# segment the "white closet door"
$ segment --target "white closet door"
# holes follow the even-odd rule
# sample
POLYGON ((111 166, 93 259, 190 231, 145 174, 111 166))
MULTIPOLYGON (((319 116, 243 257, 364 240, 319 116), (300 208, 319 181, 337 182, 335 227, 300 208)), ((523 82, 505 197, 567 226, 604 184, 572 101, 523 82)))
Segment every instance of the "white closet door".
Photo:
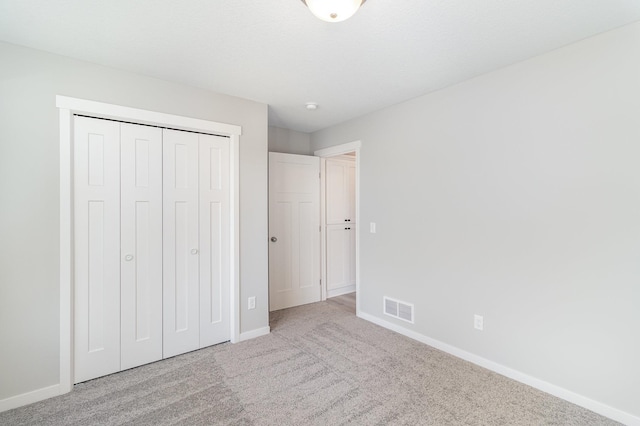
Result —
POLYGON ((162 359, 162 132, 160 128, 122 123, 121 128, 121 252, 122 264, 121 277, 121 369, 130 368, 162 359))
POLYGON ((74 298, 74 335, 75 383, 112 373, 120 370, 120 184, 119 123, 76 116, 74 123, 74 252, 75 278, 74 298))
POLYGON ((207 135, 199 135, 200 213, 200 348, 230 340, 229 309, 229 285, 230 273, 229 269, 230 229, 229 205, 230 201, 229 156, 229 138, 207 135))
POLYGON ((174 131, 165 129, 163 133, 163 309, 163 358, 169 357, 199 348, 199 279, 198 260, 199 256, 198 189, 198 157, 199 135, 195 133, 174 131))

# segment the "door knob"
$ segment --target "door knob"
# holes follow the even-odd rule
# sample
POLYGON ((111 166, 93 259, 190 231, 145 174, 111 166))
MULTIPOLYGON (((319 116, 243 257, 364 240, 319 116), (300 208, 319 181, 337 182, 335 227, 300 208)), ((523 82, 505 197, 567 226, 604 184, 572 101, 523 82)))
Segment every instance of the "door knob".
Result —
POLYGON ((195 249, 195 248, 191 250, 191 254, 194 255, 198 254, 198 249, 195 249))
POLYGON ((133 255, 129 254, 125 256, 125 260, 128 261, 134 260, 132 259, 134 258, 133 255))
POLYGON ((277 238, 276 237, 272 237, 270 238, 271 242, 277 242, 277 238))

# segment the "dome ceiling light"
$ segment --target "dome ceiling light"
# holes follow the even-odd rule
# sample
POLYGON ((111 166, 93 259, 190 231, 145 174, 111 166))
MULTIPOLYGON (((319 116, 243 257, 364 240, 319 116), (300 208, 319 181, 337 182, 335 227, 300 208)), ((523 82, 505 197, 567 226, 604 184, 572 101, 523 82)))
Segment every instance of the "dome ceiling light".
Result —
POLYGON ((321 20, 328 22, 341 22, 353 16, 366 0, 302 0, 314 15, 321 20))

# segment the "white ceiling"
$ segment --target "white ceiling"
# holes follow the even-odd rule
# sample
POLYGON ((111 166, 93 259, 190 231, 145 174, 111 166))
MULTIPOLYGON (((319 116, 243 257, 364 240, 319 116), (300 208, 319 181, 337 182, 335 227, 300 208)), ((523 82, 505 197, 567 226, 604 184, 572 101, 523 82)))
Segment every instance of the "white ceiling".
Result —
POLYGON ((354 17, 342 23, 325 23, 314 17, 299 0, 0 0, 0 40, 44 50, 92 62, 258 101, 269 104, 269 124, 309 133, 390 105, 439 89, 640 19, 640 0, 368 0, 354 17), (307 111, 303 106, 310 101, 318 102, 317 111, 307 111))

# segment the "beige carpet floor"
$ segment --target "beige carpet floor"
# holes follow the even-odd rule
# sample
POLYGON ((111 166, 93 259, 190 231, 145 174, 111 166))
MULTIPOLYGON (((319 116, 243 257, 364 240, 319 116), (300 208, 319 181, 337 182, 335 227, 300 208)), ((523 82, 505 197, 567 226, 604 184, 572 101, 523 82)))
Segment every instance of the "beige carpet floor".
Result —
POLYGON ((319 303, 275 312, 271 316, 272 334, 238 344, 222 344, 77 385, 71 393, 0 414, 0 425, 341 425, 612 425, 616 423, 591 412, 397 334, 355 317, 353 296, 344 296, 319 303))

